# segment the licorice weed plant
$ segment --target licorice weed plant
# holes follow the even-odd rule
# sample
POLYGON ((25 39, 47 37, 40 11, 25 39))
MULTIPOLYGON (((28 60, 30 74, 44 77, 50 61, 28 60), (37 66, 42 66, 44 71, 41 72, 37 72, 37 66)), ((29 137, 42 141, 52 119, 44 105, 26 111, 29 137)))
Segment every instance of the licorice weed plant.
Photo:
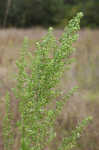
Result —
MULTIPOLYGON (((73 87, 68 93, 63 94, 59 89, 58 91, 57 86, 65 70, 65 69, 75 60, 69 56, 76 50, 72 46, 73 42, 77 41, 78 35, 77 33, 80 28, 80 20, 83 15, 82 13, 78 13, 77 16, 70 20, 69 24, 65 27, 64 32, 58 42, 55 38, 53 34, 53 28, 50 27, 47 34, 43 37, 42 41, 36 42, 36 49, 34 55, 28 51, 28 40, 26 37, 24 40, 23 46, 19 60, 15 61, 18 69, 18 73, 16 77, 16 87, 12 89, 15 96, 18 101, 18 111, 20 115, 17 121, 16 125, 18 128, 17 132, 19 133, 19 150, 44 150, 49 144, 56 136, 55 129, 54 131, 55 123, 57 117, 62 110, 64 105, 73 93, 77 90, 77 86, 73 87), (56 100, 59 96, 61 99, 56 100), (54 101, 54 109, 52 106, 54 101)), ((11 115, 10 95, 11 94, 7 93, 6 98, 6 114, 3 121, 3 132, 4 150, 13 150, 15 142, 15 136, 13 124, 13 112, 11 115)), ((74 129, 69 137, 64 137, 59 146, 57 150, 69 150, 76 146, 76 142, 79 137, 88 123, 92 119, 89 117, 82 121, 75 130, 74 129)))

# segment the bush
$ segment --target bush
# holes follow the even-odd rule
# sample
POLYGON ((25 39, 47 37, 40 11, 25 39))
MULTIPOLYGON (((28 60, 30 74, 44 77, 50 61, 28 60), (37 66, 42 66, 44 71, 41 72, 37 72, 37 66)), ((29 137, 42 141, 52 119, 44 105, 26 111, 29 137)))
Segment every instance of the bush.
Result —
MULTIPOLYGON (((14 116, 12 111, 11 113, 11 106, 10 95, 11 94, 7 93, 6 98, 6 113, 5 117, 3 121, 3 132, 4 150, 12 150, 15 143, 15 136, 18 136, 19 150, 43 150, 56 136, 54 129, 56 119, 59 114, 62 110, 65 103, 70 97, 77 89, 77 87, 72 88, 69 92, 64 94, 56 88, 63 74, 66 67, 74 61, 69 56, 76 50, 72 47, 72 43, 77 40, 78 36, 76 33, 80 28, 79 23, 80 23, 80 19, 83 15, 82 13, 78 13, 77 16, 70 20, 69 24, 65 27, 64 32, 59 41, 56 40, 53 34, 53 29, 50 27, 47 34, 42 40, 41 42, 36 42, 36 50, 34 55, 27 51, 28 47, 28 40, 26 37, 24 40, 23 48, 22 48, 20 57, 16 64, 18 68, 18 73, 16 77, 17 84, 15 88, 13 88, 13 92, 18 101, 18 111, 20 115, 15 125, 13 127, 13 122, 14 116), (19 131, 15 132, 14 127, 17 127, 19 131), (53 103, 55 101, 54 108, 50 107, 53 103), (59 97, 62 97, 61 100, 55 100, 59 97)), ((58 150, 68 150, 75 146, 76 146, 76 141, 79 137, 85 127, 88 123, 91 118, 91 116, 81 122, 78 126, 72 133, 70 137, 64 137, 59 146, 58 150)))

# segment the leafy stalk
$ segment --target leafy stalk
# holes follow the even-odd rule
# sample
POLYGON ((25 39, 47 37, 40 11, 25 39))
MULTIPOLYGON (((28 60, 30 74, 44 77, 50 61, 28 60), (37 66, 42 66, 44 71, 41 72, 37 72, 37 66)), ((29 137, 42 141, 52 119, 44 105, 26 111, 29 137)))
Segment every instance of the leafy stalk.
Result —
MULTIPOLYGON (((65 70, 65 67, 72 63, 74 59, 70 59, 71 54, 74 52, 74 48, 72 46, 73 42, 77 41, 78 35, 77 33, 80 28, 80 20, 83 15, 82 13, 78 13, 77 16, 72 19, 69 23, 67 27, 65 27, 64 32, 58 42, 53 35, 53 28, 49 28, 48 32, 43 38, 41 42, 36 42, 36 50, 34 56, 27 51, 28 47, 28 40, 29 39, 25 38, 20 58, 16 63, 18 68, 18 72, 16 80, 17 80, 16 88, 13 89, 14 94, 19 101, 19 106, 20 118, 17 123, 19 128, 20 136, 20 150, 41 150, 45 148, 45 146, 49 144, 56 136, 54 129, 55 122, 58 115, 62 110, 65 103, 73 94, 77 89, 77 85, 68 92, 62 95, 61 91, 57 90, 57 86, 65 70), (48 106, 52 105, 55 100, 55 109, 49 108, 48 106), (60 98, 58 97, 63 97, 57 101, 56 98, 60 98)), ((82 122, 75 131, 74 130, 69 138, 64 138, 62 144, 58 150, 67 150, 71 148, 71 144, 75 145, 78 134, 82 134, 84 126, 86 126, 89 119, 82 122)), ((8 129, 6 130, 10 132, 10 124, 8 129)), ((6 116, 8 119, 8 110, 6 116)), ((7 118, 8 123, 9 125, 9 121, 7 118)), ((5 137, 7 138, 9 134, 5 137)))

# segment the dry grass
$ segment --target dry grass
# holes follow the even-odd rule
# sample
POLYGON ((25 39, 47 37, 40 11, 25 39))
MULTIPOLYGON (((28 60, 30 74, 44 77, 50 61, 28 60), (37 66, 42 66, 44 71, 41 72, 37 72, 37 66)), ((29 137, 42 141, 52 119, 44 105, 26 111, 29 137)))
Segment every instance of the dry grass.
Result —
MULTIPOLYGON (((81 138, 78 142, 79 146, 77 150, 98 150, 99 142, 99 122, 98 118, 99 110, 99 103, 98 101, 99 95, 97 91, 99 90, 99 72, 98 68, 99 64, 99 31, 97 30, 92 31, 87 29, 83 29, 85 30, 80 31, 80 37, 78 41, 75 45, 76 48, 77 46, 77 52, 73 55, 75 55, 77 59, 77 63, 74 64, 69 72, 65 72, 65 73, 61 82, 61 88, 65 91, 66 91, 75 85, 78 84, 80 87, 79 93, 76 93, 65 106, 62 113, 57 120, 57 124, 56 129, 57 133, 57 137, 53 143, 50 147, 50 148, 54 150, 57 148, 57 145, 54 143, 59 141, 66 130, 67 130, 66 134, 70 133, 71 129, 72 129, 77 125, 78 121, 89 115, 93 115, 94 119, 93 123, 88 126, 81 138)), ((14 76, 17 71, 17 69, 15 63, 16 60, 19 56, 19 51, 22 45, 22 42, 25 36, 29 37, 30 41, 29 46, 29 50, 32 51, 34 50, 35 46, 34 44, 36 40, 38 40, 47 32, 46 30, 39 27, 34 28, 26 30, 22 29, 18 30, 19 29, 12 29, 0 30, 0 100, 1 102, 0 107, 1 117, 0 121, 2 122, 2 119, 4 115, 4 97, 6 90, 10 90, 11 86, 12 88, 15 82, 14 77, 14 76)), ((62 32, 62 30, 61 30, 56 29, 55 32, 56 38, 59 38, 62 32)), ((2 142, 1 133, 0 135, 0 150, 3 150, 2 146, 2 142)), ((15 104, 13 96, 12 95, 13 105, 15 104)), ((1 125, 0 123, 0 134, 1 132, 1 125)))

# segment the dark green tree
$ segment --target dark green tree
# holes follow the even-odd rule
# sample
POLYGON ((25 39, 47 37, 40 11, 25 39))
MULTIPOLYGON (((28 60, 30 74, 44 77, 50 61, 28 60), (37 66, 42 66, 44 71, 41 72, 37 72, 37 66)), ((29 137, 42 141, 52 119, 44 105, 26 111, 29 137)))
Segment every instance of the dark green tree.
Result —
POLYGON ((3 24, 4 15, 6 8, 6 0, 0 0, 0 26, 4 25, 3 24))
POLYGON ((10 10, 9 21, 12 22, 13 25, 18 26, 27 27, 25 26, 30 26, 38 24, 46 25, 59 23, 59 22, 63 16, 64 4, 63 0, 49 0, 51 1, 47 0, 46 1, 42 0, 20 0, 22 1, 18 0, 14 0, 12 6, 12 8, 10 10))
POLYGON ((47 26, 65 23, 66 25, 66 20, 68 23, 68 20, 72 18, 77 12, 81 11, 83 12, 85 17, 84 18, 81 23, 81 26, 98 27, 99 27, 99 17, 98 13, 99 7, 99 0, 85 0, 81 1, 75 0, 0 0, 0 26, 7 26, 7 27, 11 26, 22 27, 30 27, 34 25, 40 25, 47 26))

